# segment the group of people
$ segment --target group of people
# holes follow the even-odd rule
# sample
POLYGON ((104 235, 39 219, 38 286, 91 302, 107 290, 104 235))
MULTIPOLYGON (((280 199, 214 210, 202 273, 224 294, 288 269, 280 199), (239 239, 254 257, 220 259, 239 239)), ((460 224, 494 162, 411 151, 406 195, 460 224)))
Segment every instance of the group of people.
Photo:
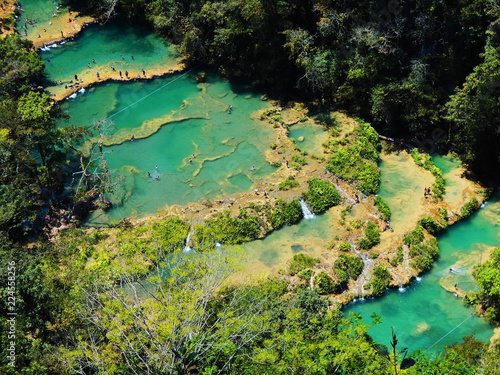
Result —
POLYGON ((430 187, 426 188, 428 187, 424 188, 424 197, 427 198, 428 194, 430 197, 431 193, 431 189, 430 187))

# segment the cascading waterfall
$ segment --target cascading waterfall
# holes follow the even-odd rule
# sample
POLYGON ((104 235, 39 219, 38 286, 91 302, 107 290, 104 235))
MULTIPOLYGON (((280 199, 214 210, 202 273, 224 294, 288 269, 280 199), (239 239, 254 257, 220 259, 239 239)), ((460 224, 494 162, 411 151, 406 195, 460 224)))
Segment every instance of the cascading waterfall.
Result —
POLYGON ((299 200, 301 207, 303 213, 304 219, 308 220, 313 219, 315 218, 315 214, 311 211, 304 200, 299 200))
POLYGON ((368 278, 372 271, 374 267, 374 261, 370 258, 368 254, 358 250, 354 247, 352 247, 355 253, 363 260, 364 266, 363 270, 361 274, 356 281, 357 285, 358 294, 362 300, 363 298, 364 289, 364 285, 368 280, 368 278))
POLYGON ((190 240, 192 233, 191 229, 186 238, 185 245, 182 251, 185 253, 190 252, 192 249, 189 244, 190 244, 190 240))

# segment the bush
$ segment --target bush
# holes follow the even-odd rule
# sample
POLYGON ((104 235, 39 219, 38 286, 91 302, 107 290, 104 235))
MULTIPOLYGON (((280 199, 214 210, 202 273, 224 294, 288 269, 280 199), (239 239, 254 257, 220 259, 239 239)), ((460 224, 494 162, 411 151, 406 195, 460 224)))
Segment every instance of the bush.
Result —
POLYGON ((379 209, 381 219, 385 221, 389 221, 391 218, 391 211, 389 206, 385 200, 381 197, 377 196, 374 201, 374 205, 379 209))
POLYGON ((308 268, 311 268, 315 266, 319 261, 319 259, 314 258, 302 253, 298 254, 294 255, 291 261, 290 262, 289 269, 289 273, 292 277, 293 276, 302 271, 308 268))
POLYGON ((436 234, 443 229, 445 228, 437 222, 432 218, 433 217, 428 216, 423 218, 420 221, 421 226, 425 229, 431 234, 435 235, 436 234))
POLYGON ((422 243, 418 243, 410 248, 410 255, 413 259, 411 263, 412 267, 424 271, 430 269, 434 261, 439 255, 439 249, 437 241, 435 238, 430 238, 429 240, 422 243))
POLYGON ((349 242, 345 241, 340 244, 339 249, 341 251, 347 252, 351 250, 351 244, 349 242))
POLYGON ((319 214, 324 212, 331 207, 339 204, 341 200, 340 196, 337 190, 334 185, 326 181, 317 179, 318 178, 313 178, 308 181, 309 187, 307 191, 303 193, 303 197, 308 204, 315 213, 319 214))
POLYGON ((292 188, 294 188, 300 185, 298 181, 295 180, 294 176, 291 176, 291 175, 287 177, 287 179, 281 182, 278 187, 281 190, 288 190, 292 188))
POLYGON ((385 291, 389 284, 392 279, 392 277, 390 273, 384 265, 379 265, 374 268, 373 275, 372 279, 370 283, 372 290, 373 295, 378 296, 382 295, 385 291))
POLYGON ((362 272, 364 267, 364 262, 359 257, 352 255, 344 254, 340 254, 334 265, 334 269, 342 282, 347 282, 349 278, 356 280, 362 272))
POLYGON ((360 240, 359 244, 360 248, 367 250, 380 243, 380 233, 378 228, 373 222, 369 221, 366 226, 365 231, 365 235, 366 237, 360 240))
POLYGON ((316 288, 319 294, 331 294, 336 292, 339 286, 339 283, 332 279, 329 275, 324 272, 321 272, 316 275, 314 282, 316 288))
POLYGON ((389 261, 392 266, 395 267, 403 261, 404 257, 403 253, 402 246, 399 246, 397 250, 396 256, 390 260, 389 261))
POLYGON ((234 244, 246 242, 257 237, 260 231, 260 223, 258 217, 249 215, 243 208, 235 219, 229 216, 230 213, 228 209, 222 213, 220 212, 205 221, 207 229, 203 231, 203 237, 209 236, 219 243, 234 244))
POLYGON ((417 225, 417 227, 412 231, 404 235, 403 239, 403 243, 407 245, 415 245, 420 243, 423 241, 424 237, 423 229, 421 225, 417 225))
POLYGON ((369 124, 359 120, 360 124, 357 126, 352 134, 346 135, 345 139, 331 143, 331 148, 332 156, 327 165, 327 169, 337 176, 355 184, 357 188, 365 194, 373 194, 377 192, 380 182, 380 172, 376 164, 379 162, 380 141, 376 132, 369 124))
POLYGON ((479 202, 476 197, 474 197, 466 203, 465 204, 461 209, 460 215, 460 219, 464 219, 470 216, 473 212, 479 208, 479 202))
POLYGON ((313 271, 311 268, 307 268, 298 273, 297 276, 302 279, 306 281, 310 280, 314 272, 313 271))
POLYGON ((299 222, 303 215, 300 203, 296 200, 292 200, 287 203, 283 199, 279 199, 276 204, 275 208, 271 212, 269 216, 269 220, 275 229, 279 228, 285 224, 287 225, 291 225, 299 222))
POLYGON ((292 157, 292 161, 302 166, 307 164, 305 157, 297 155, 298 154, 293 154, 292 157))

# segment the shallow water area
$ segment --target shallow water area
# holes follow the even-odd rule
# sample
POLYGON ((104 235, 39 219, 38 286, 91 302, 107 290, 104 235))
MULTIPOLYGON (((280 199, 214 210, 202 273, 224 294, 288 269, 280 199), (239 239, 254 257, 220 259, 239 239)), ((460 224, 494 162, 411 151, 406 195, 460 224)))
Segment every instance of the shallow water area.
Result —
POLYGON ((457 208, 462 206, 464 202, 463 192, 469 183, 464 179, 460 177, 464 171, 461 162, 458 158, 448 155, 443 156, 439 155, 434 155, 432 159, 434 163, 443 173, 443 177, 445 180, 446 188, 444 197, 444 201, 457 208))
POLYGON ((381 181, 378 194, 387 202, 391 209, 391 225, 396 233, 398 233, 408 229, 409 224, 416 223, 424 211, 424 207, 425 199, 423 193, 425 187, 431 186, 434 181, 434 177, 427 171, 417 166, 409 155, 403 151, 399 153, 381 154, 382 160, 380 164, 381 176, 381 181))
POLYGON ((210 199, 248 190, 252 185, 270 175, 276 169, 267 162, 264 155, 274 137, 273 129, 269 124, 259 121, 252 114, 266 106, 259 94, 244 85, 231 84, 211 75, 206 83, 199 84, 194 81, 196 72, 148 81, 105 84, 64 103, 61 107, 71 118, 59 121, 59 126, 88 126, 98 119, 107 116, 115 125, 103 149, 115 179, 119 183, 112 194, 105 197, 113 203, 113 208, 105 212, 97 210, 87 223, 91 225, 107 224, 129 216, 140 217, 153 213, 166 205, 179 204, 183 205, 203 199, 210 199))
POLYGON ((295 140, 296 145, 303 151, 320 157, 323 153, 323 145, 328 139, 328 133, 323 126, 317 124, 309 121, 292 125, 289 129, 289 137, 295 140))
POLYGON ((399 290, 392 290, 381 298, 358 301, 347 306, 345 313, 352 311, 363 316, 364 321, 371 322, 370 316, 374 313, 382 317, 382 324, 374 325, 369 332, 376 341, 389 346, 391 338, 391 327, 394 327, 401 347, 408 347, 410 353, 419 349, 433 351, 442 349, 444 345, 460 342, 463 336, 474 335, 477 339, 487 342, 492 335, 494 327, 475 315, 471 316, 474 310, 463 305, 463 301, 440 286, 441 280, 450 276, 457 277, 457 287, 466 290, 475 289, 468 274, 472 265, 465 263, 454 268, 455 263, 468 256, 470 252, 484 251, 491 246, 497 246, 500 242, 500 227, 497 219, 492 221, 500 211, 500 202, 498 197, 486 205, 465 222, 456 223, 438 238, 440 249, 440 257, 431 270, 422 277, 420 281, 414 280, 409 287, 399 290))
POLYGON ((57 44, 41 49, 41 57, 46 63, 45 72, 48 76, 47 89, 51 94, 56 93, 77 82, 80 84, 97 78, 97 74, 103 78, 109 74, 115 79, 120 79, 120 70, 122 74, 122 78, 126 79, 125 71, 129 72, 130 79, 136 78, 138 74, 144 76, 143 71, 147 73, 162 68, 173 67, 178 64, 180 57, 171 45, 148 28, 129 24, 122 20, 109 21, 103 27, 96 23, 88 26, 76 37, 61 44, 57 44), (74 78, 76 74, 78 81, 74 78))
POLYGON ((241 245, 244 250, 246 255, 244 261, 245 270, 231 277, 231 280, 239 280, 248 277, 264 277, 277 273, 280 269, 287 270, 287 264, 292 258, 294 254, 301 253, 305 253, 313 257, 319 258, 326 249, 328 244, 338 232, 336 228, 338 218, 338 214, 335 209, 327 212, 321 215, 316 215, 313 219, 307 220, 303 218, 297 225, 287 226, 273 232, 263 239, 254 241, 241 245))

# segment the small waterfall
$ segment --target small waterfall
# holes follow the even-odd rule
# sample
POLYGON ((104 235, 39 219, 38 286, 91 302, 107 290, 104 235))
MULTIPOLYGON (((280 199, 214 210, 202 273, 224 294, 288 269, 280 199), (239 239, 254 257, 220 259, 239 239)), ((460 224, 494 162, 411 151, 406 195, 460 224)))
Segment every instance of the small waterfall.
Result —
POLYGON ((192 249, 189 244, 190 244, 190 240, 192 233, 192 231, 190 231, 187 236, 186 238, 185 245, 182 251, 185 253, 187 253, 191 251, 192 249))
POLYGON ((315 214, 311 211, 304 200, 299 200, 300 203, 304 218, 307 220, 313 219, 315 218, 315 214))
POLYGON ((368 254, 365 253, 354 248, 354 252, 363 260, 364 266, 363 270, 361 274, 356 281, 355 287, 354 288, 357 292, 360 297, 360 301, 364 301, 364 286, 373 270, 375 262, 370 258, 368 254))

